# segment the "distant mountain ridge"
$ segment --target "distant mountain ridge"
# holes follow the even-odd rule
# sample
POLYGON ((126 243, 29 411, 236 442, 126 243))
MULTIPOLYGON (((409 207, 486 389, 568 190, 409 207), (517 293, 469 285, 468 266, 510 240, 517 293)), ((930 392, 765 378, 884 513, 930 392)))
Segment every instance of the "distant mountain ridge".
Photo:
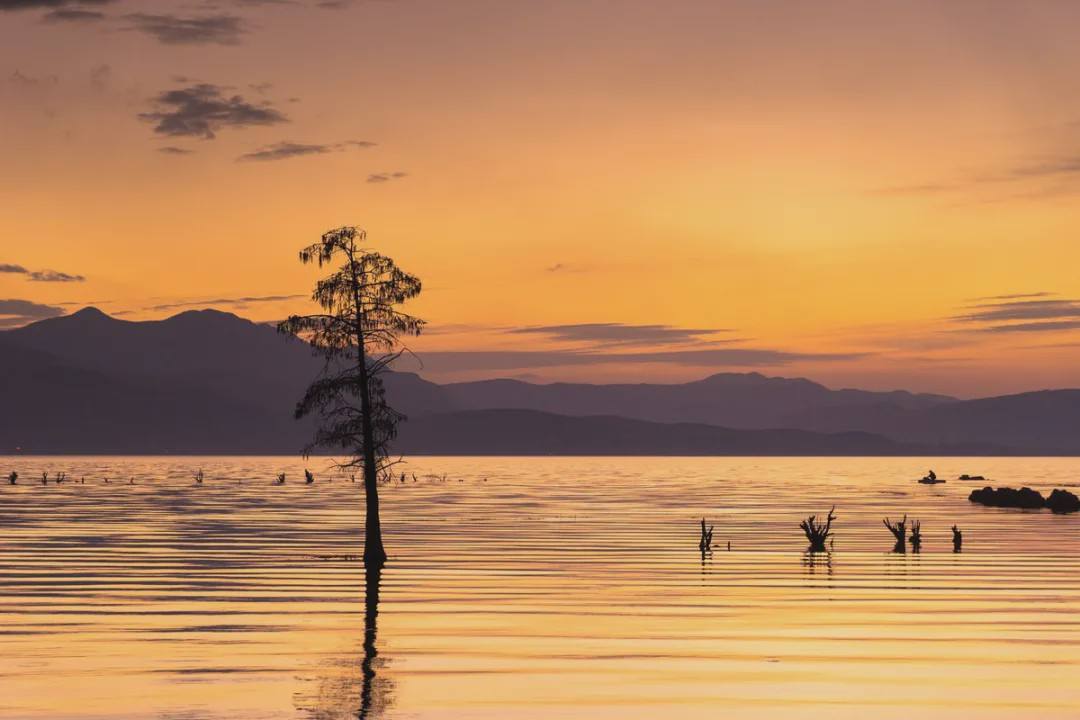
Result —
POLYGON ((693 382, 678 384, 616 384, 604 385, 557 383, 540 385, 503 379, 443 385, 451 401, 459 409, 517 408, 572 415, 592 415, 607 414, 658 422, 693 422, 749 429, 764 429, 782 427, 804 427, 807 416, 826 408, 870 408, 884 405, 901 410, 918 410, 957 401, 947 396, 909 393, 905 391, 879 392, 856 390, 832 390, 806 379, 772 378, 756 373, 721 373, 693 382))
MULTIPOLYGON (((410 416, 398 445, 407 452, 608 454, 613 451, 658 454, 896 454, 942 452, 1080 454, 1080 390, 1053 390, 968 401, 932 394, 831 389, 806 379, 772 378, 756 373, 720 373, 692 383, 595 385, 580 383, 537 384, 501 379, 440 385, 406 372, 386 376, 390 402, 410 416)), ((273 328, 214 310, 188 311, 161 321, 125 322, 90 308, 0 333, 0 392, 6 411, 0 415, 0 452, 165 453, 294 453, 311 438, 312 422, 292 419, 292 408, 321 365, 305 343, 281 336, 273 328)))

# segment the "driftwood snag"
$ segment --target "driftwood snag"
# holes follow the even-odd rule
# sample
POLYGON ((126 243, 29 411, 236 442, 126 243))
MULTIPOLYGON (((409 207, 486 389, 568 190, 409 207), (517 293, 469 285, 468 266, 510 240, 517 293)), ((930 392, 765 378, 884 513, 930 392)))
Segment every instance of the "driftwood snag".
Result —
POLYGON ((885 526, 895 538, 895 543, 893 551, 899 553, 906 553, 906 536, 907 516, 905 514, 901 521, 893 522, 887 517, 882 520, 885 526))
POLYGON ((801 522, 799 526, 804 532, 810 544, 809 549, 810 552, 822 552, 826 551, 826 543, 831 533, 831 524, 835 518, 835 505, 830 510, 824 525, 816 520, 816 515, 812 515, 801 522))
POLYGON ((910 542, 914 553, 920 552, 922 539, 921 534, 921 522, 917 520, 912 520, 912 528, 910 538, 910 542))
POLYGON ((962 533, 958 527, 954 524, 951 529, 953 536, 953 549, 954 553, 960 553, 962 550, 962 533))
POLYGON ((706 522, 705 518, 702 518, 700 523, 701 535, 699 542, 699 549, 703 554, 712 551, 711 545, 713 536, 714 525, 706 528, 706 522))

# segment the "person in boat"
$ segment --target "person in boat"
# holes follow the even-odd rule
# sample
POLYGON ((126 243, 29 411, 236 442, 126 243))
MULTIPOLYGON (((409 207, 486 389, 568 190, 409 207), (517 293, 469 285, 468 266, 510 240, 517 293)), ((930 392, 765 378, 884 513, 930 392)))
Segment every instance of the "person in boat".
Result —
POLYGON ((929 469, 927 476, 926 476, 929 480, 934 481, 937 479, 936 473, 931 469, 930 471, 929 469))

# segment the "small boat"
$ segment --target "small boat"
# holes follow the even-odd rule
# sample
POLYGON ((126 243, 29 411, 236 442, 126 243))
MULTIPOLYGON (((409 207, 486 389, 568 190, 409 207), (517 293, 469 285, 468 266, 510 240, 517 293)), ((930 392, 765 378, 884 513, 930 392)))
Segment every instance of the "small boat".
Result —
POLYGON ((930 485, 937 484, 942 484, 946 482, 946 480, 940 478, 928 476, 925 476, 917 481, 919 482, 917 483, 930 485))

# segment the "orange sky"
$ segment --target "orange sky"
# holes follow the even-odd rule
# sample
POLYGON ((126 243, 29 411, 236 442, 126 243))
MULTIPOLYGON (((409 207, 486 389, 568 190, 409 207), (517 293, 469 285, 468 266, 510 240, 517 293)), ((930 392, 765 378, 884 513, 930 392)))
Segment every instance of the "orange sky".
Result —
POLYGON ((0 322, 9 325, 91 303, 127 319, 161 318, 189 307, 215 307, 267 321, 305 307, 303 299, 236 301, 306 294, 315 278, 294 253, 325 229, 347 223, 367 227, 374 245, 423 278, 427 289, 412 309, 431 321, 431 333, 414 344, 434 380, 498 376, 556 379, 676 381, 725 370, 808 376, 834 386, 900 387, 968 396, 1080 384, 1080 212, 1079 4, 1064 2, 737 2, 368 0, 329 10, 316 3, 70 2, 0 13, 0 259, 0 322), (44 282, 46 269, 85 278, 81 281, 44 282), (161 98, 180 90, 182 103, 161 98))

